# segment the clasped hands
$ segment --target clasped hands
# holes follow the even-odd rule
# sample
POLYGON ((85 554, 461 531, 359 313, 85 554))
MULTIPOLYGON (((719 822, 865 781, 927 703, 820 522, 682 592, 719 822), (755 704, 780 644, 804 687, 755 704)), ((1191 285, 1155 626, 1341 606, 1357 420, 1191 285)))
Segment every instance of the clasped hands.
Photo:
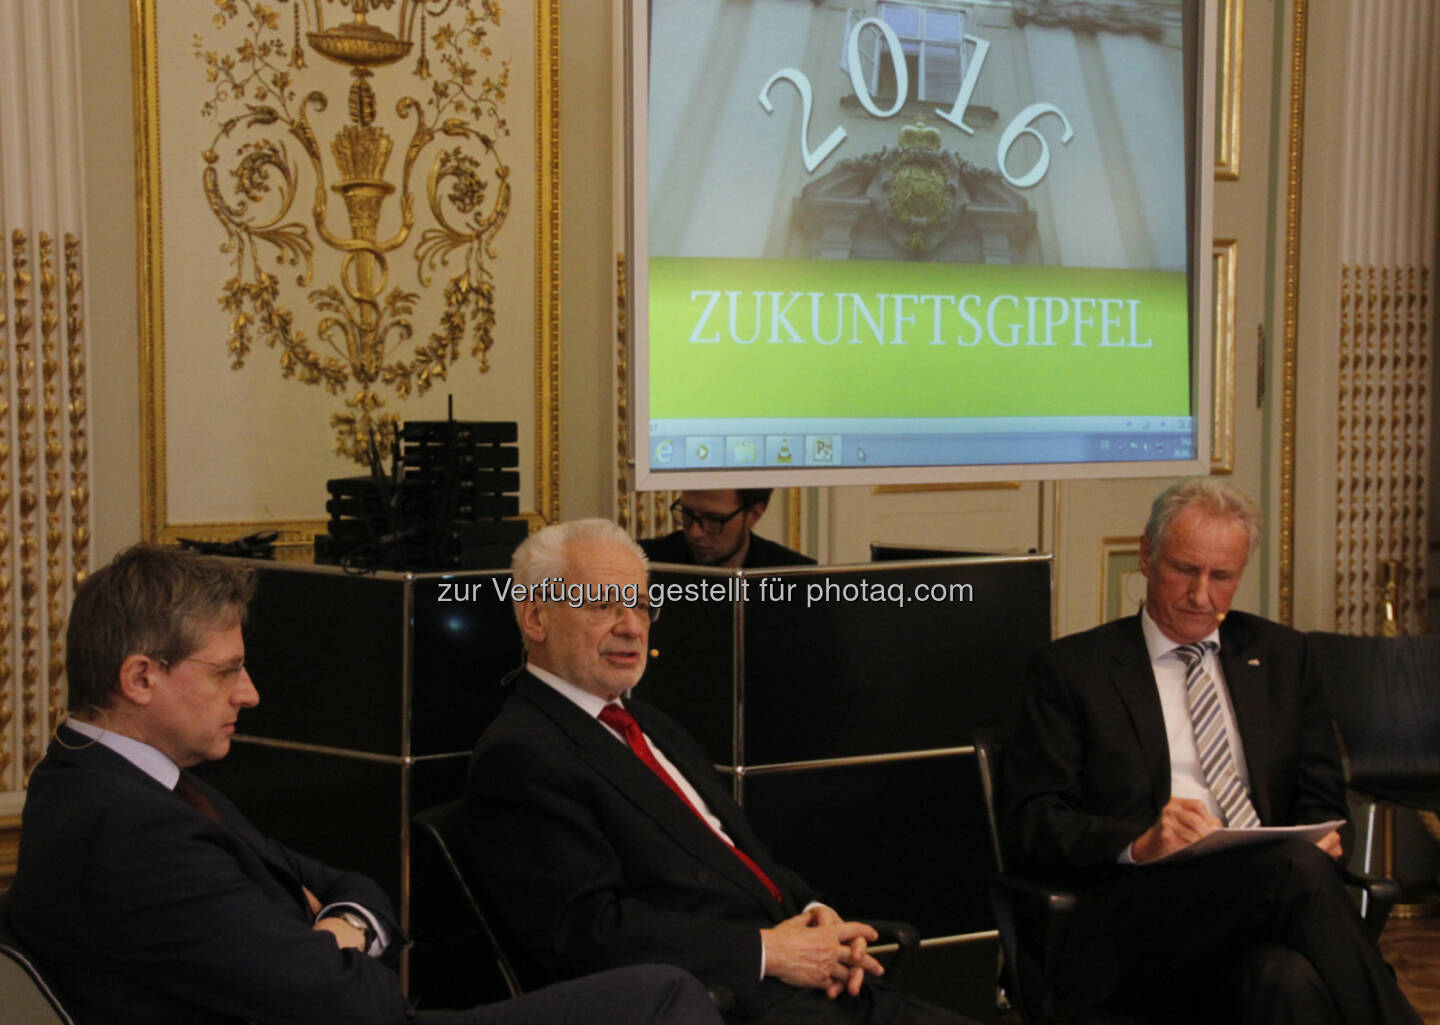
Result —
MULTIPOLYGON (((1223 825, 1212 815, 1204 802, 1188 798, 1172 797, 1162 810, 1160 819, 1131 843, 1131 857, 1138 863, 1149 861, 1172 853, 1193 843, 1223 825)), ((1343 854, 1338 832, 1332 831, 1315 842, 1317 846, 1332 858, 1339 859, 1343 854)))
POLYGON ((877 976, 883 974, 884 967, 867 952, 868 944, 877 938, 876 930, 864 922, 846 922, 829 906, 816 904, 797 915, 761 932, 765 958, 765 974, 794 986, 823 989, 829 998, 834 999, 844 991, 857 996, 867 974, 877 976))

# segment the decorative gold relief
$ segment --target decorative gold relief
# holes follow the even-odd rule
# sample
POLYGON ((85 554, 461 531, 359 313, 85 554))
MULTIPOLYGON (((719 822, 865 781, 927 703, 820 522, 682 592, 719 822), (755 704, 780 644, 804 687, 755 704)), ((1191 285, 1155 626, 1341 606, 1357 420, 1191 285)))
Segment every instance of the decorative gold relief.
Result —
POLYGON ((1238 180, 1240 175, 1240 157, 1243 44, 1244 0, 1221 0, 1220 13, 1216 110, 1215 177, 1219 180, 1238 180))
POLYGON ((629 322, 627 260, 624 252, 616 254, 616 363, 615 382, 616 406, 615 431, 617 460, 616 497, 616 521, 621 528, 630 531, 632 526, 632 498, 630 461, 629 386, 629 322))
POLYGON ((1285 203, 1285 248, 1283 266, 1282 338, 1280 367, 1281 389, 1281 442, 1280 446, 1279 523, 1275 531, 1279 560, 1277 620, 1288 625, 1293 619, 1295 500, 1295 439, 1297 413, 1296 370, 1299 298, 1300 222, 1304 135, 1306 51, 1308 15, 1308 0, 1294 0, 1291 25, 1289 132, 1287 142, 1285 203))
MULTIPOLYGON (((274 481, 332 476, 312 471, 317 455, 308 429, 310 410, 326 404, 326 359, 346 364, 355 323, 367 330, 374 312, 377 337, 389 323, 408 318, 385 305, 396 290, 421 294, 409 321, 413 335, 402 342, 398 326, 385 339, 395 346, 379 363, 394 372, 367 389, 384 403, 371 417, 400 411, 396 396, 408 382, 413 407, 424 379, 431 382, 422 416, 444 408, 441 393, 454 387, 456 414, 532 423, 532 520, 554 521, 559 511, 559 0, 497 5, 491 0, 413 0, 367 12, 368 20, 411 46, 403 60, 390 66, 371 62, 364 38, 345 39, 340 29, 358 22, 353 2, 331 9, 324 0, 234 1, 228 29, 213 27, 213 5, 131 0, 139 236, 142 536, 162 541, 214 531, 226 539, 263 529, 283 529, 282 555, 302 556, 315 531, 289 532, 323 501, 323 491, 293 511, 269 513, 298 501, 274 481), (257 241, 261 272, 271 274, 291 320, 279 322, 273 356, 256 343, 267 324, 251 319, 247 372, 216 382, 207 357, 185 347, 184 329, 220 310, 189 286, 190 276, 210 274, 217 290, 243 261, 197 240, 196 230, 216 215, 195 174, 195 157, 212 150, 222 195, 257 241), (220 500, 192 484, 213 469, 174 442, 174 432, 197 425, 211 454, 251 443, 233 428, 196 421, 197 392, 213 391, 227 402, 269 404, 269 434, 298 438, 260 452, 273 468, 256 486, 220 500), (282 123, 255 125, 244 105, 281 107, 270 86, 255 78, 211 126, 201 120, 199 106, 221 83, 194 88, 205 72, 204 49, 214 49, 242 75, 236 39, 222 40, 263 7, 270 21, 246 32, 268 42, 267 64, 291 75, 296 125, 302 114, 313 136, 304 140, 282 123), (509 114, 510 144, 469 110, 436 117, 436 85, 465 72, 445 59, 469 60, 478 71, 465 86, 475 95, 509 71, 509 85, 496 104, 509 114), (334 188, 377 162, 366 126, 384 131, 393 143, 381 180, 395 188, 386 195, 334 188), (298 389, 262 368, 270 359, 289 360, 298 381, 311 354, 321 362, 318 387, 298 389), (389 272, 374 306, 350 298, 367 256, 375 275, 382 263, 389 272), (297 184, 290 213, 275 219, 289 184, 259 145, 266 140, 287 151, 287 170, 297 184), (458 332, 463 351, 442 370, 421 351, 458 332), (481 161, 476 176, 488 189, 482 204, 456 162, 438 166, 456 151, 481 161), (491 235, 456 247, 451 243, 515 208, 492 251, 491 235), (305 231, 313 265, 311 285, 295 286, 307 267, 303 249, 287 249, 287 224, 305 231), (490 26, 492 53, 470 48, 469 11, 490 26), (317 196, 330 212, 324 223, 333 236, 360 244, 342 252, 321 236, 315 213, 317 196), (328 284, 344 297, 345 312, 322 309, 309 296, 328 284), (412 195, 413 229, 400 249, 383 249, 405 225, 405 194, 412 195), (403 177, 423 120, 434 135, 403 177), (230 118, 238 118, 233 135, 210 147, 210 136, 230 118), (364 236, 370 201, 380 204, 373 243, 364 236), (254 172, 271 188, 252 201, 239 189, 254 187, 254 172), (499 322, 473 315, 476 303, 492 302, 499 322), (329 191, 315 187, 312 161, 320 158, 329 191), (311 43, 312 30, 320 46, 364 65, 333 61, 311 43), (478 334, 502 341, 473 355, 478 334), (237 149, 248 142, 255 153, 242 169, 237 149), (510 173, 502 182, 496 171, 501 147, 510 173), (285 348, 299 331, 310 352, 285 348), (197 35, 204 40, 198 61, 186 44, 197 35), (455 120, 469 125, 469 136, 449 135, 455 120), (431 197, 438 202, 449 227, 432 217, 431 197), (467 321, 451 316, 464 292, 467 321), (331 319, 328 338, 346 352, 334 351, 318 328, 331 319), (397 105, 405 82, 415 106, 397 105), (494 367, 483 381, 477 369, 487 358, 494 367), (310 94, 332 100, 328 116, 310 94), (446 288, 468 272, 469 288, 446 288), (488 126, 493 150, 475 136, 488 126), (352 224, 350 199, 357 205, 361 229, 352 224), (451 34, 442 48, 435 41, 449 23, 451 34)), ((341 416, 358 414, 350 401, 365 391, 353 375, 336 403, 341 416)), ((362 357, 362 375, 375 368, 362 357)))
POLYGON ((80 241, 76 235, 67 232, 65 238, 66 326, 66 347, 68 378, 68 404, 70 479, 70 536, 72 581, 77 587, 88 574, 90 543, 88 464, 88 404, 85 392, 86 362, 81 298, 82 286, 80 241))
POLYGON ((1425 267, 1341 267, 1340 348, 1338 361, 1335 601, 1336 630, 1370 634, 1392 630, 1408 634, 1425 630, 1426 495, 1429 427, 1429 278, 1425 267))
POLYGON ((40 668, 38 600, 40 596, 39 544, 36 514, 39 503, 38 468, 39 454, 36 435, 36 410, 33 381, 35 365, 31 333, 34 323, 29 311, 32 300, 28 237, 17 228, 12 234, 13 301, 15 314, 15 364, 16 428, 18 444, 20 599, 21 745, 24 772, 27 776, 40 757, 44 704, 39 690, 40 668))
MULTIPOLYGON (((459 361, 463 345, 485 373, 494 339, 493 241, 510 213, 510 170, 495 147, 509 131, 501 111, 509 81, 508 62, 487 70, 489 30, 501 20, 498 4, 466 0, 401 0, 397 36, 366 20, 379 4, 350 0, 355 20, 327 29, 322 5, 293 5, 297 36, 302 10, 311 28, 305 36, 314 51, 349 68, 348 122, 329 141, 334 183, 309 114, 326 110, 332 99, 319 89, 299 94, 306 62, 301 46, 286 46, 276 10, 256 0, 226 0, 213 17, 222 42, 215 49, 197 36, 194 46, 214 90, 201 109, 218 126, 204 157, 204 194, 227 235, 221 250, 233 260, 233 275, 223 285, 220 303, 231 317, 228 345, 233 368, 242 367, 257 342, 280 351, 281 374, 345 397, 346 411, 331 415, 336 451, 364 463, 372 434, 390 447, 399 415, 386 409, 385 387, 402 399, 426 392, 459 361), (410 53, 415 17, 437 17, 453 9, 456 15, 423 41, 435 48, 434 81, 416 97, 403 93, 393 102, 397 116, 414 122, 396 181, 385 174, 396 141, 375 121, 381 100, 372 84, 374 69, 400 60, 410 53), (438 325, 427 331, 414 321, 420 294, 390 283, 392 255, 406 245, 417 222, 412 180, 424 157, 429 164, 423 197, 435 225, 422 231, 412 254, 422 289, 455 258, 460 269, 443 282, 444 310, 438 325), (316 272, 316 239, 343 255, 337 279, 310 290, 308 300, 316 314, 313 345, 297 314, 284 303, 272 264, 297 268, 297 285, 309 287, 316 272), (297 144, 308 165, 314 195, 309 224, 295 218, 303 178, 289 147, 297 144), (386 237, 379 231, 389 198, 398 198, 401 224, 386 237), (340 227, 327 207, 332 190, 343 201, 348 225, 340 227)), ((415 67, 416 87, 433 74, 429 59, 415 67)))
MULTIPOLYGON (((0 259, 0 736, 11 737, 15 711, 12 688, 13 670, 10 654, 11 625, 10 504, 11 492, 9 475, 10 457, 9 414, 10 410, 9 389, 10 372, 7 303, 7 275, 0 259)), ((14 760, 10 743, 0 743, 0 792, 9 789, 9 772, 14 760)))
POLYGON ((1213 370, 1210 473, 1215 474, 1233 474, 1235 461, 1235 360, 1238 241, 1233 239, 1215 239, 1212 251, 1215 344, 1213 370))
POLYGON ((45 659, 48 721, 55 722, 63 712, 64 664, 65 579, 63 563, 65 535, 64 520, 63 441, 59 395, 60 391, 59 284, 56 273, 54 240, 48 233, 40 232, 38 239, 41 309, 40 356, 41 413, 44 459, 44 593, 47 654, 45 659))

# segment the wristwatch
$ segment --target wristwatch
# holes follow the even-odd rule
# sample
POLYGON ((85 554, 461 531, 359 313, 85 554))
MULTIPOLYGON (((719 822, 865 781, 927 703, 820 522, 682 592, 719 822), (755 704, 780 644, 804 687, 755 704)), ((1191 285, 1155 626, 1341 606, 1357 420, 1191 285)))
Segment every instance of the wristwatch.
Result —
POLYGON ((365 917, 351 908, 338 907, 329 911, 324 917, 329 918, 339 918, 362 933, 363 940, 362 952, 368 952, 376 938, 376 930, 365 917))

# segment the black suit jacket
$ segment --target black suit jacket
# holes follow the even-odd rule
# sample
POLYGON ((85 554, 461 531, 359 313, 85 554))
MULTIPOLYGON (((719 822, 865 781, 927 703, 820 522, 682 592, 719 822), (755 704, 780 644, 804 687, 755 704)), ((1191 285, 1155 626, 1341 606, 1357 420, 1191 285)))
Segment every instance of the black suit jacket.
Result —
POLYGON ((698 744, 665 715, 637 701, 625 703, 644 730, 700 794, 738 846, 752 857, 781 889, 784 901, 779 905, 739 858, 620 741, 563 695, 525 673, 477 744, 470 766, 466 799, 472 853, 481 877, 508 925, 546 968, 562 978, 631 963, 658 962, 684 967, 708 984, 724 985, 736 995, 738 1011, 749 1017, 794 991, 775 980, 760 981, 761 930, 799 912, 816 896, 797 875, 775 864, 698 744))
POLYGON ((324 904, 348 900, 370 909, 388 929, 395 954, 404 943, 388 901, 378 886, 364 876, 335 870, 264 838, 223 794, 199 783, 226 824, 219 826, 121 756, 63 726, 31 778, 23 814, 18 870, 11 899, 11 924, 79 1024, 189 1025, 254 1020, 268 1024, 397 1025, 409 1016, 394 970, 356 951, 338 949, 330 933, 314 931, 300 889, 307 886, 324 904))
MULTIPOLYGON (((1008 854, 1032 870, 1059 877, 1114 871, 1120 852, 1154 822, 1171 796, 1170 757, 1160 702, 1138 615, 1055 641, 1036 655, 1029 669, 1020 728, 1005 752, 1003 831, 1008 854)), ((1330 716, 1319 686, 1306 668, 1309 656, 1304 634, 1251 615, 1234 611, 1222 622, 1220 657, 1250 775, 1253 802, 1263 825, 1289 825, 1348 818, 1344 778, 1330 716)))
MULTIPOLYGON (((753 533, 741 569, 781 567, 803 565, 815 565, 817 560, 753 533)), ((694 564, 693 556, 685 540, 682 530, 676 530, 662 537, 642 539, 639 543, 650 561, 655 562, 688 565, 694 564)))

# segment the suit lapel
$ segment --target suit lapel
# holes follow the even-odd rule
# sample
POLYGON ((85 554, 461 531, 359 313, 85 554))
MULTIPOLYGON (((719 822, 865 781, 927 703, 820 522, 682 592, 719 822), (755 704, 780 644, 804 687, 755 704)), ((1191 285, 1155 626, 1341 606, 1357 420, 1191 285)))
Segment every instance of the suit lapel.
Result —
POLYGON ((1114 626, 1120 636, 1111 656, 1111 680, 1127 710, 1149 777, 1157 814, 1171 796, 1170 755, 1166 729, 1157 686, 1139 620, 1137 616, 1118 621, 1114 626))
POLYGON ((286 896, 304 906, 303 886, 287 865, 277 861, 268 843, 228 799, 198 777, 190 777, 222 815, 224 826, 216 825, 181 797, 117 752, 61 724, 46 756, 92 771, 121 774, 152 788, 156 793, 184 808, 224 836, 230 849, 251 877, 263 885, 268 882, 275 884, 286 896))
MULTIPOLYGON (((752 896, 772 913, 777 906, 767 890, 703 820, 672 792, 628 747, 566 697, 527 674, 516 680, 516 693, 533 703, 573 741, 580 756, 632 804, 677 844, 752 896)), ((636 720, 709 804, 707 790, 708 776, 694 774, 693 768, 675 760, 661 737, 652 730, 655 721, 640 711, 647 721, 636 720)))

